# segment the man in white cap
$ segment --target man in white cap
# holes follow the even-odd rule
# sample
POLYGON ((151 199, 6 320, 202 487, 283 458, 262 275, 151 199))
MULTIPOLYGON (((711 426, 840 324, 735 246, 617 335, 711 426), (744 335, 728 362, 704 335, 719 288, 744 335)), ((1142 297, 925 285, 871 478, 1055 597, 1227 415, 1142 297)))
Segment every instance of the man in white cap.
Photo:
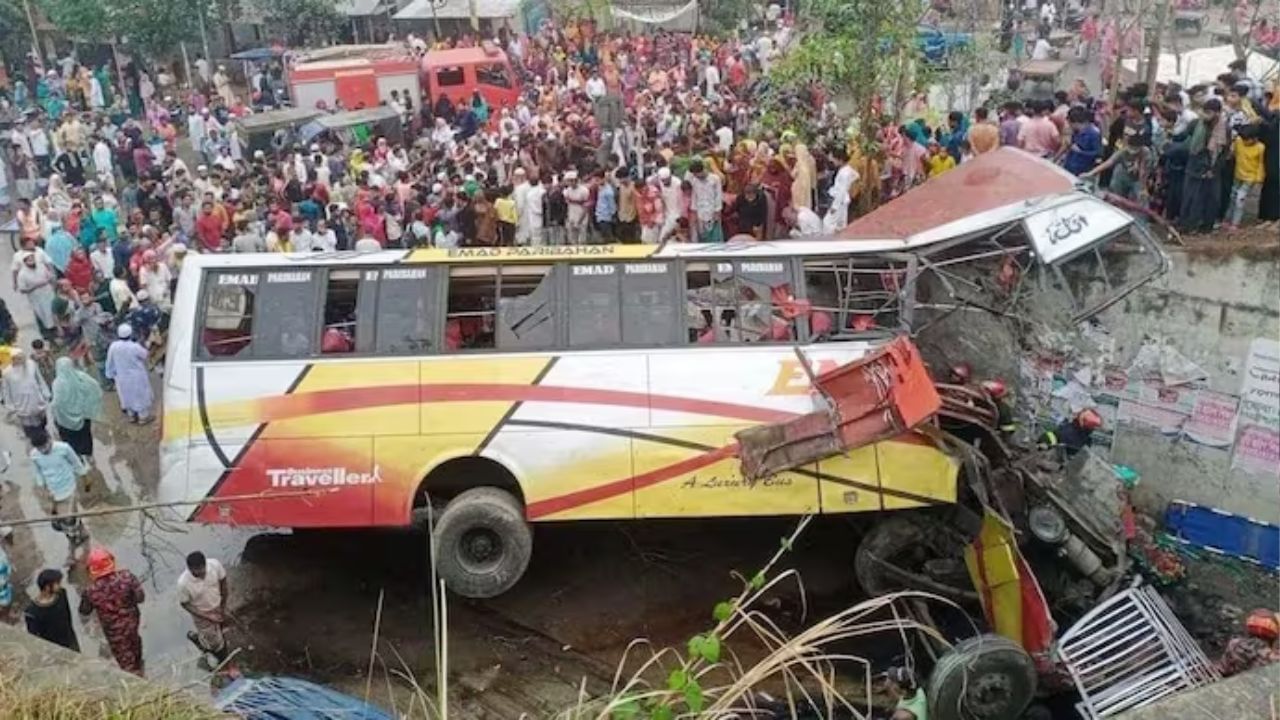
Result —
POLYGON ((563 192, 564 199, 567 204, 567 215, 565 225, 568 246, 583 245, 586 241, 588 228, 590 191, 587 186, 579 182, 578 173, 571 169, 564 174, 565 186, 563 192))
POLYGON ((153 421, 152 408, 154 400, 148 369, 148 354, 146 349, 132 339, 133 329, 128 323, 122 323, 117 329, 117 339, 109 346, 104 373, 107 378, 114 381, 122 409, 133 424, 145 424, 153 421))

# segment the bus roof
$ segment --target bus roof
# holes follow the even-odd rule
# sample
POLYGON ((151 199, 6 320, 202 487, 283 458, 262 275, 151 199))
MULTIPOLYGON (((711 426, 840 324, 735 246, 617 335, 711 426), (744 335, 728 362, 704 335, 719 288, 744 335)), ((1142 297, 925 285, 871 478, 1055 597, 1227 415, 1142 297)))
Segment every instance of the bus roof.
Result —
POLYGON ((362 253, 351 251, 328 253, 263 253, 190 255, 184 263, 193 260, 202 267, 217 268, 276 266, 283 264, 314 265, 446 264, 562 261, 566 260, 605 261, 665 260, 679 258, 712 259, 720 257, 816 257, 860 254, 882 250, 906 249, 901 241, 876 242, 825 240, 780 240, 767 242, 740 242, 736 243, 643 245, 631 244, 523 247, 481 247, 445 249, 390 250, 362 253))

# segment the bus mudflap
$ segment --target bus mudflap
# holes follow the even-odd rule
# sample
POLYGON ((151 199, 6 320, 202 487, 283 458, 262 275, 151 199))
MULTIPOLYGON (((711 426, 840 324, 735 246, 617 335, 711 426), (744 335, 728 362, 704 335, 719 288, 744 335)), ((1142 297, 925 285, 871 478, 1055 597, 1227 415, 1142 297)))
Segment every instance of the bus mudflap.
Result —
POLYGON ((866 356, 823 373, 813 379, 814 391, 826 408, 784 422, 753 427, 736 433, 742 476, 748 480, 761 479, 905 433, 934 415, 941 406, 941 400, 917 348, 907 337, 899 337, 866 356))

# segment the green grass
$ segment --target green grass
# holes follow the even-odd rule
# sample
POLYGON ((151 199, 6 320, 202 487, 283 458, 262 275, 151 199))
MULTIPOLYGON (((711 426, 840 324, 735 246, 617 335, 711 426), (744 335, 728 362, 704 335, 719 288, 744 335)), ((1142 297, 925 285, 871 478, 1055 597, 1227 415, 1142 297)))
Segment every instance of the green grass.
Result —
POLYGON ((225 720, 230 717, 196 701, 183 692, 144 686, 140 683, 103 684, 91 687, 84 685, 34 683, 25 681, 21 669, 11 664, 2 664, 0 668, 0 720, 225 720))

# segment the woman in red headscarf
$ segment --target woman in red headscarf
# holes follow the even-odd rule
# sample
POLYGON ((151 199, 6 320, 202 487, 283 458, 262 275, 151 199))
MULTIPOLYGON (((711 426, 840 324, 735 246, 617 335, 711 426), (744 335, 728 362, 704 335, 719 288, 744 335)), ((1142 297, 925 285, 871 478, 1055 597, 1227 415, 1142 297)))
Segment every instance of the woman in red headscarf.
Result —
POLYGON ((95 547, 88 553, 87 564, 90 582, 82 591, 79 612, 84 616, 96 612, 111 652, 121 669, 142 676, 144 669, 141 638, 139 633, 140 619, 139 605, 145 600, 145 593, 139 580, 129 570, 117 569, 114 556, 106 548, 95 547))
POLYGON ((362 202, 357 205, 357 214, 359 222, 361 237, 372 237, 385 247, 386 241, 385 223, 372 202, 362 202))
POLYGON ((83 247, 76 247, 73 251, 64 273, 64 279, 68 280, 74 289, 80 292, 88 292, 92 294, 94 277, 93 272, 93 265, 83 247))

